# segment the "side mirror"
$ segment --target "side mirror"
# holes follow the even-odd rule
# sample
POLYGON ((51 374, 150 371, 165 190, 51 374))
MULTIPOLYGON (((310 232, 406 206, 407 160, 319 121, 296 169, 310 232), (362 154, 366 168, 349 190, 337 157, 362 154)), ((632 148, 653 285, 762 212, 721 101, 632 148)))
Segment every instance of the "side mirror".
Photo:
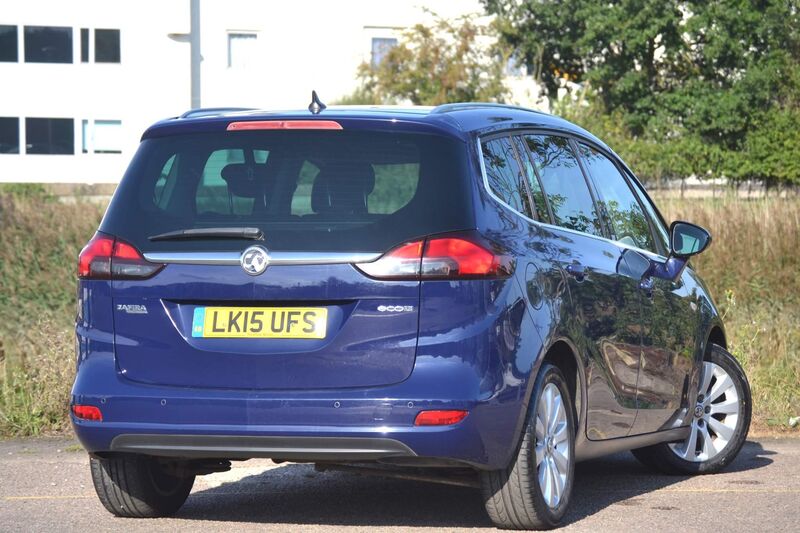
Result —
POLYGON ((680 277, 690 257, 699 254, 709 246, 712 240, 710 234, 702 227, 684 221, 674 221, 670 227, 670 255, 665 263, 654 265, 652 276, 676 282, 680 277))
POLYGON ((670 227, 670 251, 673 256, 681 258, 686 258, 703 252, 710 244, 712 240, 711 236, 708 231, 701 227, 687 222, 679 221, 674 221, 670 227))

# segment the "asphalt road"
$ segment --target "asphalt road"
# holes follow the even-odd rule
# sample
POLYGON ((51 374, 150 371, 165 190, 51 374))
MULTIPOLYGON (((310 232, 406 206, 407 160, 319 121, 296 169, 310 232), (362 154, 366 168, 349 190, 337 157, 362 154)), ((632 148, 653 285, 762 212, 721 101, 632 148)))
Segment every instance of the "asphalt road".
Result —
MULTIPOLYGON (((342 472, 315 472, 312 465, 288 464, 278 465, 262 459, 236 463, 232 471, 198 478, 187 502, 175 518, 152 520, 118 519, 107 513, 96 498, 90 480, 87 455, 70 441, 62 439, 0 441, 0 531, 218 531, 230 529, 240 531, 410 531, 440 528, 447 530, 492 529, 477 490, 411 481, 360 476, 342 472)), ((764 440, 747 443, 738 459, 722 474, 692 478, 661 476, 649 472, 627 453, 577 465, 576 491, 565 531, 703 531, 800 531, 800 439, 764 440)))

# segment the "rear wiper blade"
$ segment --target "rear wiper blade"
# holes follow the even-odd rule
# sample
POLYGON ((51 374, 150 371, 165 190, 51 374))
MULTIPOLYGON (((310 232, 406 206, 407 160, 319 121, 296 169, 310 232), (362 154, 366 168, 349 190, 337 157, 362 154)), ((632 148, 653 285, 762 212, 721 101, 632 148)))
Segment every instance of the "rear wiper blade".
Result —
POLYGON ((252 227, 220 227, 216 228, 198 228, 179 230, 167 232, 148 237, 150 241, 182 240, 195 239, 238 239, 263 240, 264 235, 261 229, 252 227))

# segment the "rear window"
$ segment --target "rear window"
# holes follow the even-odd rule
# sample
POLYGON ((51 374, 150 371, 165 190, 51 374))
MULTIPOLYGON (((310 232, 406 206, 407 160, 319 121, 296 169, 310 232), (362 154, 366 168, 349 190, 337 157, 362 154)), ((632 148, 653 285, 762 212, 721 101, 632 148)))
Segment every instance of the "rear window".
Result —
POLYGON ((168 136, 144 140, 120 186, 101 225, 101 230, 127 240, 143 251, 172 250, 240 250, 243 242, 218 239, 150 242, 150 236, 181 229, 229 227, 261 227, 270 250, 303 251, 383 251, 414 237, 475 227, 469 201, 465 144, 455 139, 427 134, 345 131, 246 131, 168 136))

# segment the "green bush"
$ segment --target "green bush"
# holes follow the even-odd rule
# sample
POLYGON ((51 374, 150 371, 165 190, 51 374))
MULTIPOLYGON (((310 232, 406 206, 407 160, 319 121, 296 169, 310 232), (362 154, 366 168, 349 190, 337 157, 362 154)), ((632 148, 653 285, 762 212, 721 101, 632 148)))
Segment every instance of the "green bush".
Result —
POLYGON ((74 366, 74 343, 72 330, 75 313, 75 272, 78 253, 95 231, 104 207, 86 202, 70 204, 61 203, 41 186, 4 186, 0 193, 0 305, 0 434, 32 434, 63 429, 67 422, 67 405, 74 366))

